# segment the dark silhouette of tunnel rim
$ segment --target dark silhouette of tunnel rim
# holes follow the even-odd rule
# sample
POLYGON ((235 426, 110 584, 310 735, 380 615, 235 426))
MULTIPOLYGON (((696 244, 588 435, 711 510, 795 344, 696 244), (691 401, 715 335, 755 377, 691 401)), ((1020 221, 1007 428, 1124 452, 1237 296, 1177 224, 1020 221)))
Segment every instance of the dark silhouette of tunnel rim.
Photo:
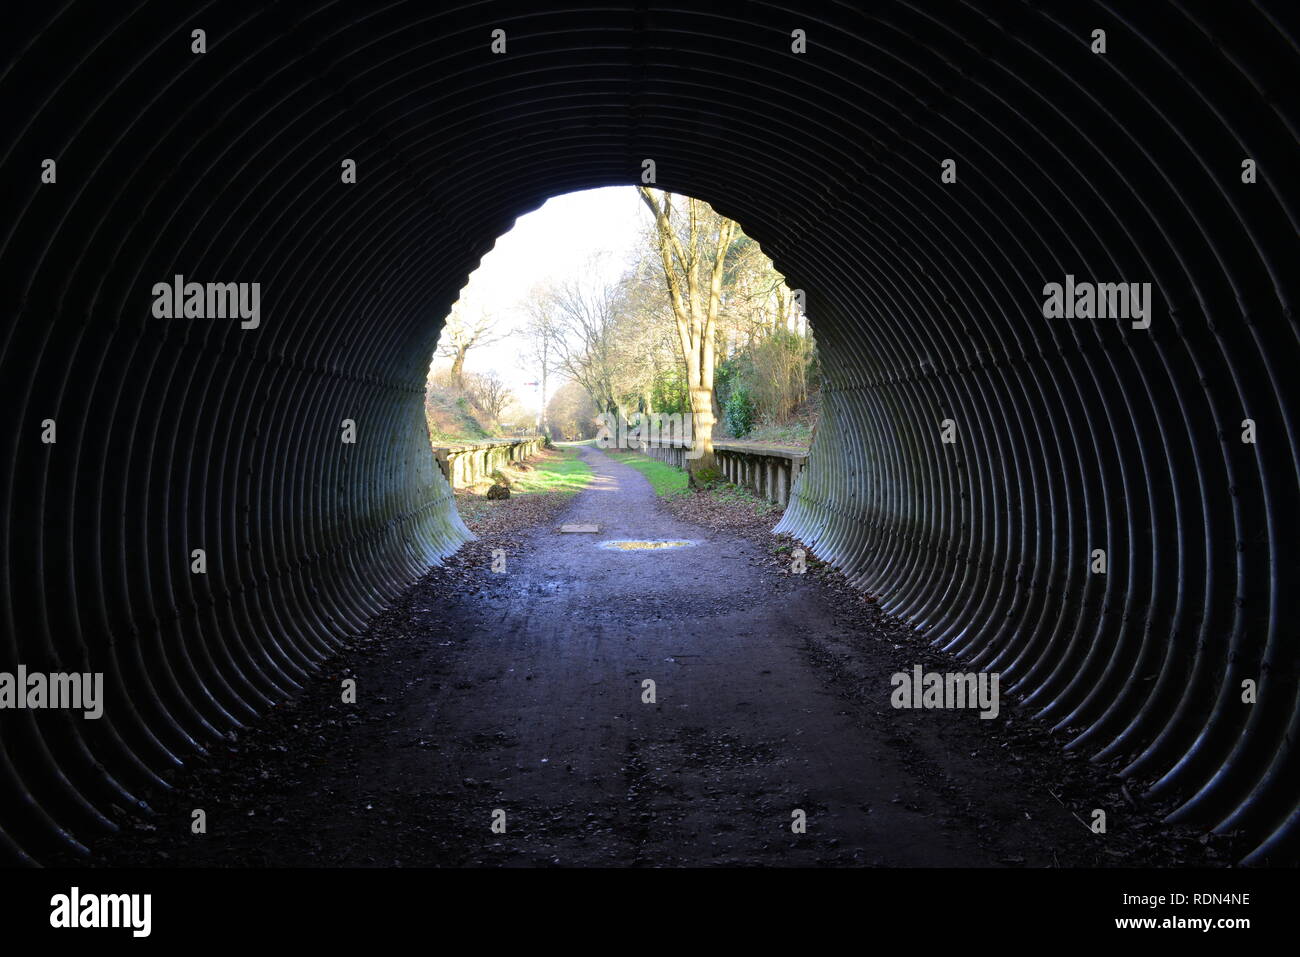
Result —
POLYGON ((175 2, 12 10, 3 46, 0 250, 4 443, 0 669, 104 670, 110 698, 100 721, 23 710, 0 714, 0 856, 27 862, 86 847, 214 737, 247 725, 289 695, 376 612, 466 536, 430 454, 420 398, 439 323, 478 261, 517 216, 561 192, 638 181, 643 158, 655 159, 659 187, 702 198, 742 225, 807 299, 828 383, 816 447, 781 525, 971 667, 998 671, 1023 710, 1055 721, 1067 747, 1111 761, 1187 823, 1241 835, 1245 862, 1294 861, 1300 826, 1297 762, 1297 455, 1293 370, 1296 366, 1295 36, 1287 4, 919 3, 710 3, 690 12, 647 3, 467 6, 175 2), (1064 278, 1154 283, 1152 326, 1042 319, 1041 288, 1064 278), (178 274, 199 281, 261 282, 262 325, 149 318, 149 288, 178 274), (1091 549, 1106 549, 1108 574, 1087 574, 1091 549), (191 549, 207 550, 208 575, 189 574, 191 549), (1259 444, 1238 441, 1243 418, 1257 422, 1259 444), (38 182, 45 157, 58 161, 57 184, 38 182), (943 418, 957 423, 957 445, 938 442, 943 418), (942 159, 957 160, 957 183, 939 183, 942 159), (339 443, 342 419, 357 422, 358 443, 339 443), (345 158, 357 160, 357 185, 339 182, 345 158), (57 420, 57 444, 38 441, 44 419, 57 420), (794 28, 807 29, 808 53, 790 52, 794 28), (206 30, 207 53, 189 52, 193 28, 206 30), (1245 679, 1259 682, 1258 704, 1241 703, 1245 679), (489 53, 494 28, 507 32, 506 54, 489 53), (1095 28, 1107 30, 1107 53, 1088 49, 1095 28), (1258 162, 1258 183, 1241 182, 1245 158, 1258 162))

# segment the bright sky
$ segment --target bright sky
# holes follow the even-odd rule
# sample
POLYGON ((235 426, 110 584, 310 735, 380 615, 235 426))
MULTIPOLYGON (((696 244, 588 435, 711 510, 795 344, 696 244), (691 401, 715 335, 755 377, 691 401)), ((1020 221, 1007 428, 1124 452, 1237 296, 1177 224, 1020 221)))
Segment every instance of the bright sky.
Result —
MULTIPOLYGON (((512 229, 500 237, 461 291, 460 300, 473 316, 480 307, 490 314, 499 316, 503 329, 521 328, 527 318, 520 308, 535 285, 550 279, 563 280, 590 268, 590 258, 597 253, 609 253, 604 262, 612 280, 632 261, 641 230, 649 218, 633 186, 618 186, 565 194, 548 200, 542 207, 519 218, 512 229)), ((539 369, 526 365, 521 353, 522 335, 512 335, 493 345, 469 350, 465 371, 496 372, 525 406, 536 408, 540 388, 523 385, 540 379, 539 369)), ((553 395, 560 382, 548 382, 548 392, 553 395)), ((449 364, 449 359, 434 359, 440 367, 449 364)))

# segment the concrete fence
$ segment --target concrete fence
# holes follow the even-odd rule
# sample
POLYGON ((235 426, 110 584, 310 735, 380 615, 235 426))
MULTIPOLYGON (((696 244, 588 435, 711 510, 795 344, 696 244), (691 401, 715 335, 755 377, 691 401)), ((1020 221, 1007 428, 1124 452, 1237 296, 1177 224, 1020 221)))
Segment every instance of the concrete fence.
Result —
POLYGON ((466 488, 488 479, 493 471, 510 462, 523 460, 535 454, 541 449, 544 439, 540 436, 522 438, 494 439, 481 442, 432 447, 435 457, 445 477, 452 488, 466 488))
MULTIPOLYGON (((746 444, 715 441, 713 446, 719 469, 728 481, 747 488, 775 503, 783 506, 787 504, 795 482, 807 465, 808 453, 746 444)), ((642 452, 651 457, 683 469, 687 468, 686 449, 679 447, 653 446, 643 440, 639 445, 642 452)))

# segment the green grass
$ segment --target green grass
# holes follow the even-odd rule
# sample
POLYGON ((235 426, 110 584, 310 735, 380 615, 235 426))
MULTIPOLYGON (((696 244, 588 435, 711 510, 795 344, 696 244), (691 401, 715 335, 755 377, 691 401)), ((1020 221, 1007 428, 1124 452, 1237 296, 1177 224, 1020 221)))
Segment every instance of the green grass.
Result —
POLYGON ((573 495, 590 485, 593 474, 591 468, 575 451, 568 449, 556 449, 561 458, 529 461, 534 469, 523 474, 512 484, 511 495, 537 493, 556 492, 573 495))
MULTIPOLYGON (((687 472, 635 451, 610 449, 605 451, 617 461, 637 469, 651 482, 656 494, 661 497, 671 497, 689 494, 689 480, 687 472)), ((724 481, 720 481, 709 488, 708 492, 719 504, 751 506, 756 513, 765 514, 778 510, 779 506, 747 488, 724 481)))
POLYGON ((666 497, 688 494, 688 476, 685 471, 634 451, 610 449, 606 453, 620 462, 638 470, 649 480, 657 496, 666 497))

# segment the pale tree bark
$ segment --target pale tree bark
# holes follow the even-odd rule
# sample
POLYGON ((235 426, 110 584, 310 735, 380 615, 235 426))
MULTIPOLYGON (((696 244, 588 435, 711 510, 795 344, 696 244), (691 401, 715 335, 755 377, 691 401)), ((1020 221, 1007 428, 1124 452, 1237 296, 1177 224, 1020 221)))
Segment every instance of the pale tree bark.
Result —
POLYGON ((734 222, 724 217, 707 217, 705 204, 690 197, 686 201, 685 247, 673 221, 672 196, 665 192, 657 196, 647 187, 638 187, 639 194, 654 218, 660 259, 672 306, 685 365, 690 400, 695 457, 687 461, 693 485, 702 470, 716 470, 716 459, 713 451, 715 346, 717 319, 721 301, 726 255, 738 228, 734 222), (715 237, 709 224, 702 222, 702 218, 717 219, 717 232, 715 237))
POLYGON ((464 391, 464 382, 463 367, 467 352, 471 344, 458 343, 452 346, 452 352, 453 360, 450 371, 452 380, 459 390, 464 391))

